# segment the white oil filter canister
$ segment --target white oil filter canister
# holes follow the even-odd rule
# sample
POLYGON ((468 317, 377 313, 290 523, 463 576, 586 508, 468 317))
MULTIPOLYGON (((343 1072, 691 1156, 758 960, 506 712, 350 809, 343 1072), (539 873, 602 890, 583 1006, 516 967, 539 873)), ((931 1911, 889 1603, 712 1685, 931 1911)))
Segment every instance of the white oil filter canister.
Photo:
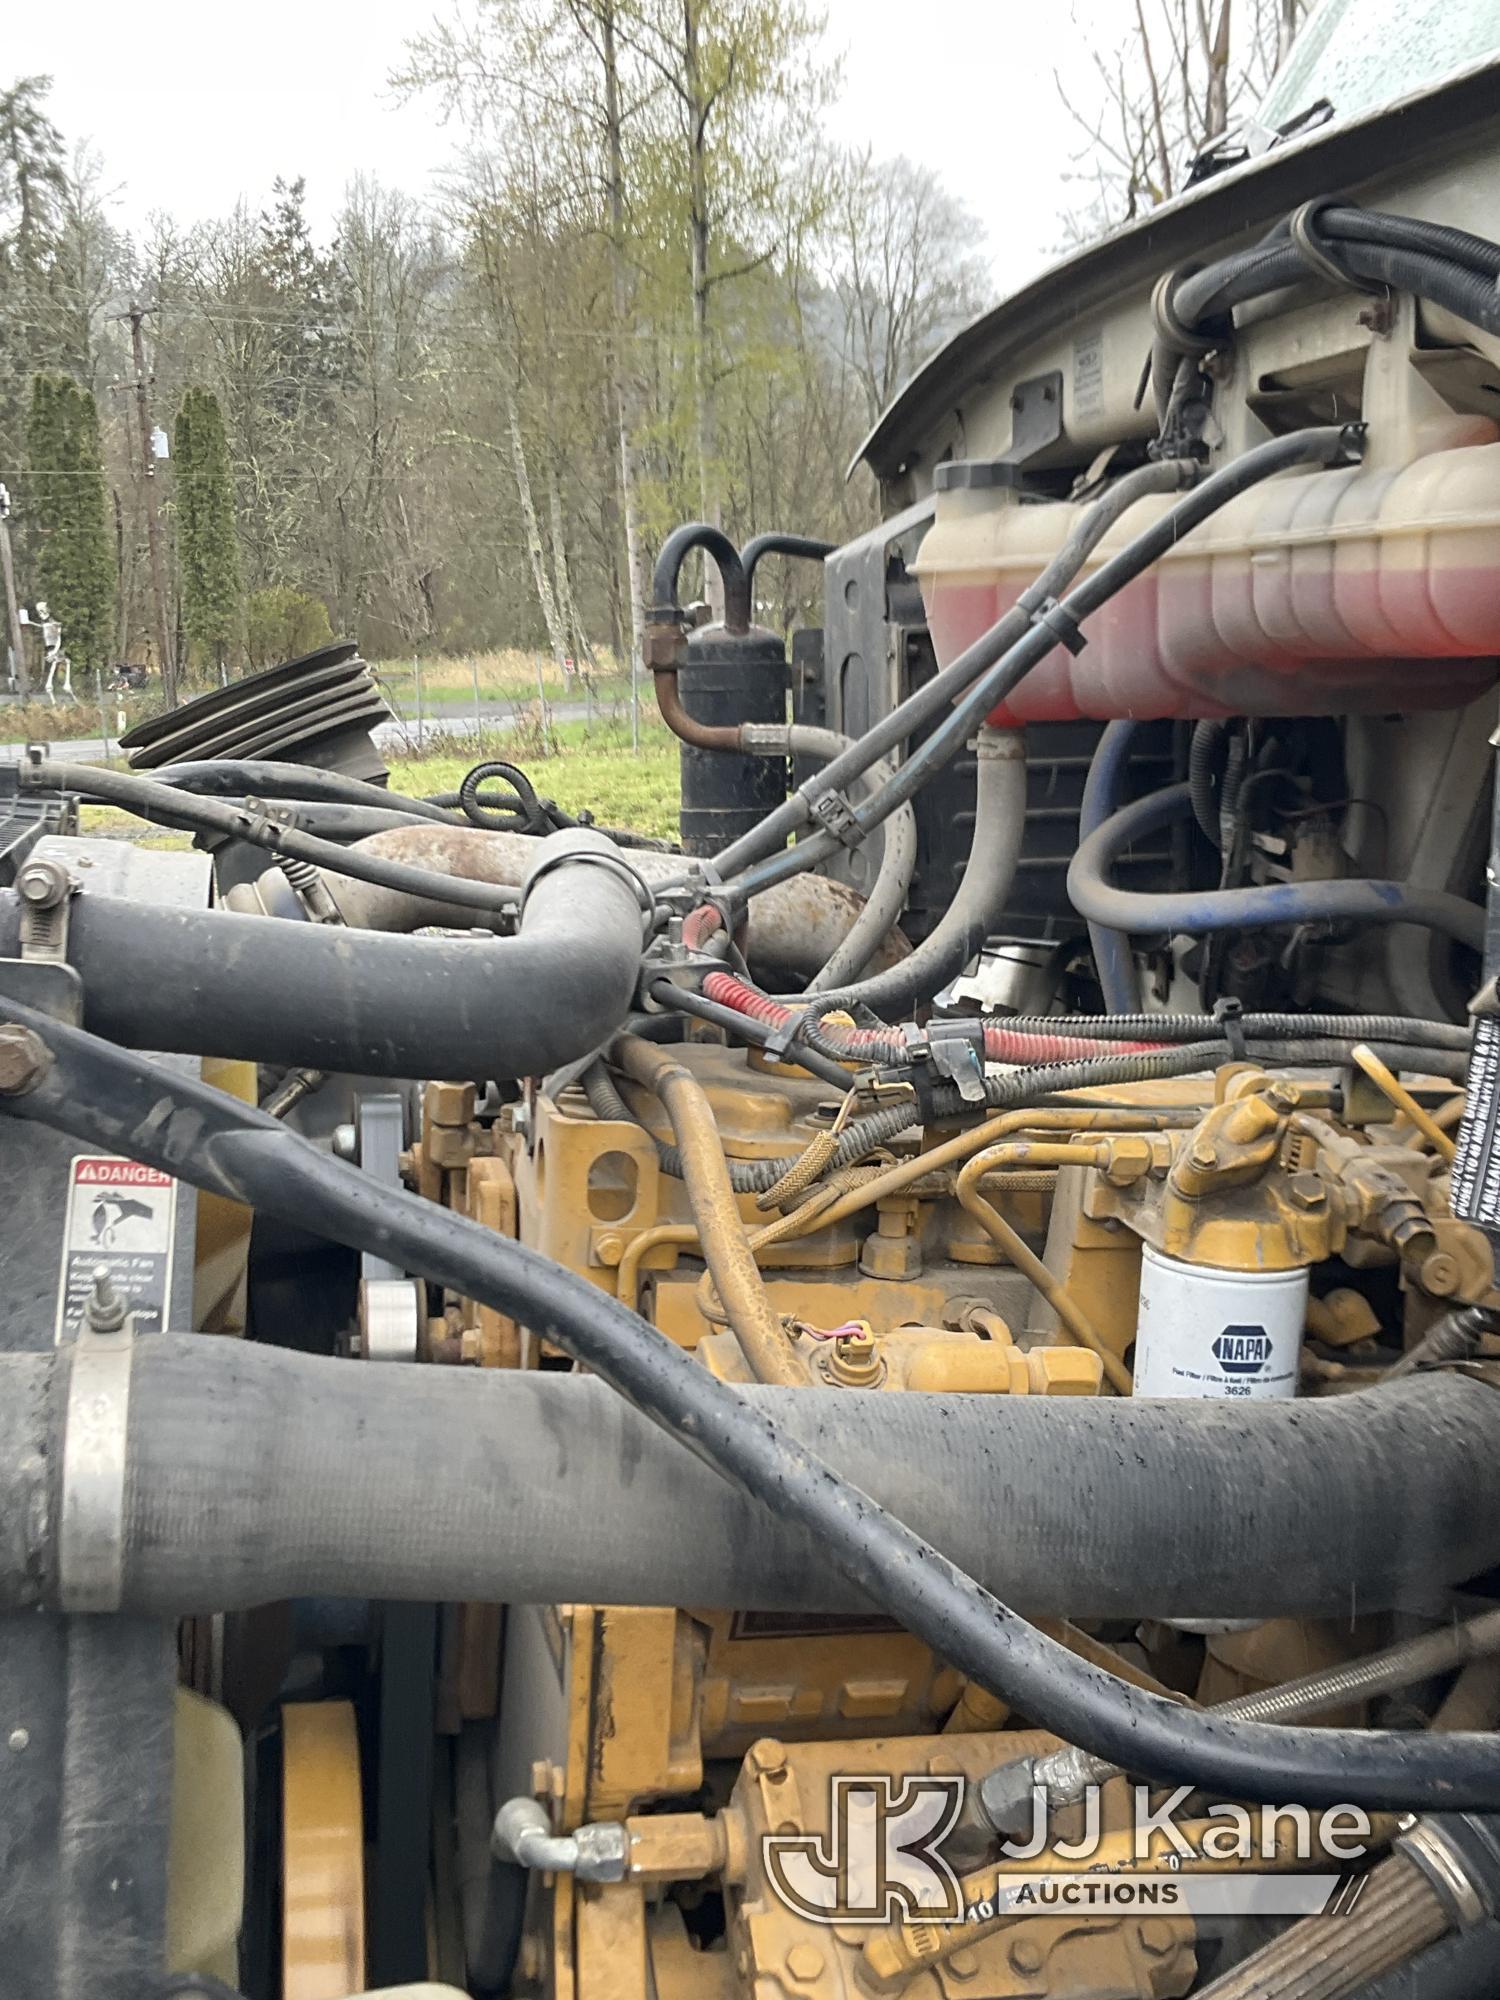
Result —
POLYGON ((1243 1272, 1186 1264, 1144 1245, 1133 1378, 1135 1395, 1156 1398, 1289 1398, 1296 1395, 1309 1292, 1308 1269, 1243 1272))

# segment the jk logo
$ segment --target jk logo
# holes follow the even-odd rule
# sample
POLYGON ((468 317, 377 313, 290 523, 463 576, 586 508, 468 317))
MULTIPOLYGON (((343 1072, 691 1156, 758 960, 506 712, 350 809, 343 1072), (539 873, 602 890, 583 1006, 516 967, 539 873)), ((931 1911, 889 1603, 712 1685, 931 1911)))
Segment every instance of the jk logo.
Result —
POLYGON ((788 1908, 813 1921, 829 1924, 892 1924, 916 1919, 947 1924, 961 1920, 963 1907, 959 1878, 939 1850, 960 1816, 965 1784, 961 1776, 906 1776, 899 1782, 880 1776, 835 1776, 831 1786, 831 1823, 829 1835, 768 1834, 763 1838, 763 1860, 773 1892, 788 1908))

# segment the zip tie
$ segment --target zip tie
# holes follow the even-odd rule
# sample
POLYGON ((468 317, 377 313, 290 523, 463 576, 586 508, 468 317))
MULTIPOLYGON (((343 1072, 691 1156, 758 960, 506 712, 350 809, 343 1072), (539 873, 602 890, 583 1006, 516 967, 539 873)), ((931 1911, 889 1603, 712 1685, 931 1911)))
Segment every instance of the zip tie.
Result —
POLYGON ((1242 1003, 1237 997, 1225 996, 1216 1002, 1213 1012, 1214 1021, 1223 1029, 1231 1060, 1244 1063, 1249 1060, 1246 1039, 1242 1023, 1243 1009, 1242 1003))
POLYGON ((1047 631, 1075 657, 1083 651, 1088 642, 1079 623, 1057 598, 1049 597, 1032 603, 1024 593, 1016 605, 1026 614, 1029 623, 1047 631))

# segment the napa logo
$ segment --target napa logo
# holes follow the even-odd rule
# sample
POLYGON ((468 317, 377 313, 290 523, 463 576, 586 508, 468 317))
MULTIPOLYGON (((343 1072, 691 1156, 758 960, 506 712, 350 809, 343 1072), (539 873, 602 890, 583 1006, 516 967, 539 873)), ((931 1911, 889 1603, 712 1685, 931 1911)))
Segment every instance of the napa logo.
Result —
POLYGON ((1253 1377, 1264 1373, 1269 1366, 1272 1354, 1272 1343, 1264 1328, 1258 1325, 1232 1325, 1225 1327, 1212 1344, 1212 1350, 1223 1374, 1237 1378, 1253 1377))

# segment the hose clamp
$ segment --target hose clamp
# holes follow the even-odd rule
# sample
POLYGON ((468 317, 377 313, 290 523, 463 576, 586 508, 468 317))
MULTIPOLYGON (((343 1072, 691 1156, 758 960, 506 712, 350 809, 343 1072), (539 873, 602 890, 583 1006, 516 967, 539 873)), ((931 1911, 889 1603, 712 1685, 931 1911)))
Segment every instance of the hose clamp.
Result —
POLYGON ((1337 259, 1318 229, 1318 218, 1322 212, 1335 204, 1326 197, 1307 201, 1291 215, 1287 224, 1291 240, 1306 263, 1320 276, 1339 289, 1353 289, 1374 294, 1386 294, 1389 289, 1383 282, 1363 280, 1353 276, 1337 259))
POLYGON ((649 883, 622 855, 586 849, 574 852, 560 853, 540 861, 529 876, 522 891, 518 913, 518 923, 523 920, 529 899, 540 881, 560 867, 586 864, 604 868, 626 882, 640 904, 643 915, 643 936, 648 939, 655 933, 659 914, 657 899, 649 883))
POLYGON ((1486 1901, 1472 1880, 1462 1852, 1438 1822, 1424 1817, 1398 1836, 1395 1845, 1422 1870, 1458 1925, 1466 1929, 1485 1921, 1491 1913, 1486 1901))
POLYGON ((63 1444, 58 1541, 58 1601, 63 1613, 112 1613, 119 1609, 123 1595, 128 1417, 134 1344, 132 1319, 101 1265, 71 1352, 63 1444))
POLYGON ((1213 352, 1223 345, 1222 337, 1205 335, 1180 318, 1176 311, 1174 294, 1180 282, 1193 274, 1200 267, 1188 265, 1164 274, 1157 283, 1151 296, 1150 311, 1154 329, 1159 340, 1176 353, 1201 357, 1213 352))

